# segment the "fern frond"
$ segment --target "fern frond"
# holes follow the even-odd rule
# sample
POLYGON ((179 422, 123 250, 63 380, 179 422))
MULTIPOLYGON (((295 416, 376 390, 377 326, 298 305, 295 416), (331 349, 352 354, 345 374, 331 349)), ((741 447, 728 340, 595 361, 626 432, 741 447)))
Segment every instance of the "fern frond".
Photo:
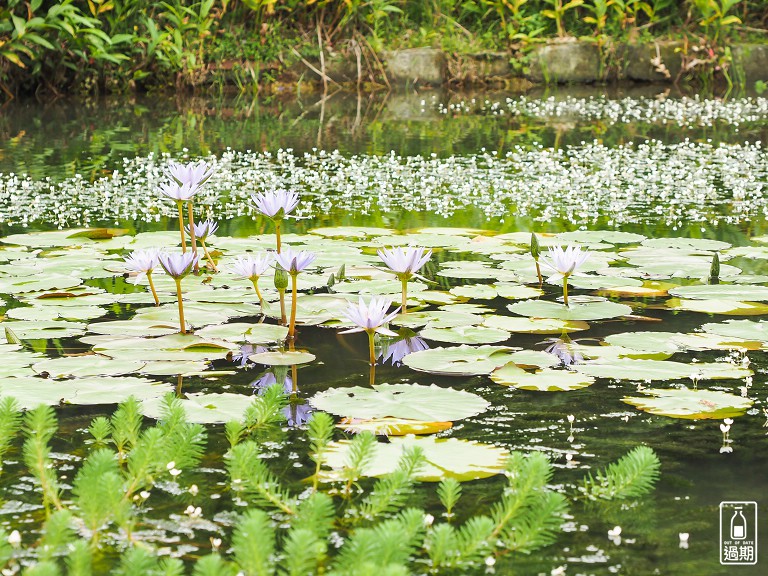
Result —
POLYGON ((457 559, 458 555, 458 543, 457 532, 452 525, 446 523, 442 523, 433 526, 428 532, 425 540, 424 547, 428 554, 434 568, 448 567, 453 566, 457 559))
POLYGON ((515 521, 502 532, 501 539, 507 549, 524 553, 530 553, 553 543, 556 539, 568 507, 565 496, 556 492, 548 491, 540 494, 524 511, 515 521))
POLYGON ((488 555, 493 549, 494 542, 492 538, 495 525, 492 519, 486 516, 476 516, 469 519, 459 530, 457 535, 458 549, 458 553, 455 561, 458 566, 465 566, 470 565, 480 560, 488 555))
POLYGON ((169 393, 164 396, 161 408, 161 418, 157 426, 164 434, 164 455, 167 460, 175 462, 175 468, 182 470, 187 469, 198 465, 203 455, 207 438, 206 430, 202 425, 188 422, 186 412, 180 400, 173 393, 169 393))
POLYGON ((165 471, 168 460, 164 453, 165 444, 163 431, 156 427, 152 427, 143 432, 128 455, 127 462, 128 482, 125 493, 125 499, 131 499, 134 493, 148 486, 152 485, 154 477, 161 471, 165 471))
POLYGON ((393 472, 379 479, 375 484, 371 492, 362 502, 359 508, 359 517, 367 521, 372 521, 385 514, 393 514, 403 507, 412 492, 413 484, 418 473, 423 466, 425 459, 423 452, 418 446, 404 449, 397 467, 393 472))
POLYGON ((320 537, 312 530, 308 528, 292 528, 288 533, 283 545, 284 558, 280 564, 282 574, 289 576, 312 576, 318 573, 318 568, 324 561, 327 551, 327 545, 325 539, 320 537))
POLYGON ((252 509, 245 513, 236 525, 232 538, 232 546, 234 550, 234 559, 241 572, 246 576, 264 576, 275 573, 272 557, 275 551, 275 532, 271 524, 271 520, 266 512, 256 509, 252 509))
POLYGON ((224 560, 217 554, 213 554, 200 558, 196 563, 193 572, 193 576, 235 576, 235 568, 230 564, 224 560))
POLYGON ((260 456, 260 451, 257 443, 249 440, 241 443, 232 448, 228 454, 229 460, 227 465, 230 476, 233 491, 238 491, 250 498, 255 503, 276 508, 288 514, 294 514, 294 503, 288 492, 284 490, 277 479, 271 472, 260 456))
POLYGON ((590 473, 584 481, 581 489, 589 499, 617 499, 636 498, 644 495, 651 491, 660 474, 660 462, 655 452, 648 446, 638 446, 615 462, 610 464, 606 469, 595 473, 594 478, 590 473))
POLYGON ((425 515, 422 510, 408 509, 402 512, 395 518, 378 523, 374 529, 379 539, 379 552, 376 558, 377 563, 383 566, 396 565, 406 566, 410 558, 422 544, 426 530, 425 515))
POLYGON ((368 562, 374 566, 380 566, 376 561, 379 550, 379 536, 376 531, 370 528, 362 528, 355 531, 346 541, 341 549, 340 554, 336 557, 333 567, 332 573, 347 574, 351 575, 356 574, 355 570, 364 571, 363 567, 368 562))
POLYGON ((442 504, 446 511, 445 516, 450 520, 454 515, 453 510, 461 495, 462 491, 461 484, 455 478, 449 477, 445 477, 440 482, 437 489, 437 494, 442 504))

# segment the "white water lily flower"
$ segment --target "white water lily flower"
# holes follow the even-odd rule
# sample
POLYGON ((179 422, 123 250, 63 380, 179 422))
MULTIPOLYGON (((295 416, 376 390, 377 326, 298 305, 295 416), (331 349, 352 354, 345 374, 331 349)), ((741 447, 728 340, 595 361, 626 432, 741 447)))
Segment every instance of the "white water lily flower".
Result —
POLYGON ((189 185, 196 190, 212 176, 214 170, 203 160, 197 162, 184 164, 173 161, 169 163, 166 174, 171 179, 180 185, 189 185))
POLYGON ((183 184, 173 181, 160 185, 160 192, 164 195, 178 202, 188 202, 193 198, 198 189, 198 188, 188 183, 183 184))
POLYGON ((284 190, 276 190, 255 194, 251 196, 256 208, 260 213, 269 218, 275 220, 280 220, 286 217, 295 209, 299 202, 299 197, 297 193, 284 190))
POLYGON ((390 269, 398 275, 411 275, 418 271, 431 257, 432 251, 421 247, 409 247, 405 248, 399 247, 390 249, 379 249, 377 252, 379 256, 390 269))
POLYGON ((558 281, 571 275, 590 257, 590 253, 582 250, 580 246, 569 246, 564 250, 559 246, 548 248, 548 254, 540 258, 541 263, 556 272, 548 278, 548 281, 558 281))
POLYGON ((257 279, 268 271, 274 262, 274 256, 268 252, 263 255, 251 256, 253 255, 238 256, 234 261, 229 264, 229 271, 237 276, 250 280, 257 279))
POLYGON ((316 259, 316 254, 309 251, 295 251, 289 246, 285 246, 281 253, 276 254, 275 258, 277 263, 287 272, 292 275, 297 274, 302 271, 316 259))
POLYGON ((185 253, 176 253, 158 254, 158 260, 160 265, 168 275, 175 279, 181 279, 188 275, 192 270, 195 264, 200 258, 191 252, 185 253))
POLYGON ((386 298, 373 297, 367 305, 361 296, 358 303, 359 304, 349 303, 347 309, 341 314, 347 319, 358 327, 342 331, 341 334, 360 332, 364 331, 370 334, 377 332, 389 336, 397 336, 397 333, 392 331, 384 326, 398 314, 400 308, 398 307, 393 313, 386 314, 392 302, 386 298))
MULTIPOLYGON (((194 233, 196 238, 202 242, 203 242, 210 236, 214 235, 218 228, 218 223, 211 219, 206 219, 205 221, 194 224, 194 233)), ((190 234, 190 227, 186 225, 185 230, 189 236, 190 234)))
POLYGON ((128 271, 138 273, 139 277, 152 271, 159 265, 158 256, 159 251, 156 249, 149 249, 147 250, 137 250, 133 252, 128 256, 124 258, 125 262, 125 267, 128 271))

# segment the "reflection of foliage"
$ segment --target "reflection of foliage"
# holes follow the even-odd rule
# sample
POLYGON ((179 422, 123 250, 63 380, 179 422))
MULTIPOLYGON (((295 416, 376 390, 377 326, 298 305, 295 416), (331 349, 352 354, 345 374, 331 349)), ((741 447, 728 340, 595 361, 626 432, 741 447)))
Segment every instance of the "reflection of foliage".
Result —
MULTIPOLYGON (((203 507, 195 505, 200 487, 181 488, 180 484, 201 462, 207 434, 201 425, 187 423, 183 407, 171 394, 166 397, 160 423, 143 429, 135 399, 122 404, 113 418, 98 417, 89 428, 95 441, 75 473, 71 488, 58 481, 61 458, 53 459, 49 443, 58 428, 53 408, 41 407, 26 413, 25 426, 24 464, 41 485, 37 494, 52 511, 42 522, 39 540, 22 551, 25 564, 30 562, 35 573, 57 573, 63 563, 74 573, 90 573, 95 566, 124 573, 185 573, 182 561, 160 553, 155 545, 167 546, 166 529, 190 535, 200 528, 212 534, 212 553, 198 558, 193 573, 276 573, 276 559, 281 557, 280 566, 296 574, 331 572, 335 574, 403 574, 426 561, 440 571, 467 571, 481 563, 505 562, 508 552, 532 552, 556 541, 569 499, 551 487, 553 469, 545 455, 513 453, 506 468, 507 485, 487 515, 472 516, 460 525, 436 520, 421 509, 410 506, 424 455, 419 448, 404 452, 394 472, 372 482, 362 478, 378 439, 369 433, 359 434, 352 442, 348 464, 338 481, 305 489, 300 497, 273 471, 262 444, 250 436, 257 427, 280 427, 284 420, 279 416, 286 399, 278 384, 255 400, 244 423, 228 423, 226 433, 231 447, 225 456, 228 482, 235 503, 246 508, 233 522, 233 518, 205 520, 203 507), (183 514, 172 513, 166 521, 163 509, 143 506, 155 491, 168 491, 188 507, 183 514), (156 525, 160 530, 136 531, 138 524, 156 525)), ((334 430, 332 417, 320 411, 309 424, 310 443, 318 472, 334 430)), ((0 442, 4 445, 18 433, 20 419, 12 400, 0 403, 0 442)), ((447 478, 436 489, 449 517, 462 491, 457 481, 447 478)), ((0 565, 14 571, 19 565, 11 546, 17 541, 0 528, 0 565)))

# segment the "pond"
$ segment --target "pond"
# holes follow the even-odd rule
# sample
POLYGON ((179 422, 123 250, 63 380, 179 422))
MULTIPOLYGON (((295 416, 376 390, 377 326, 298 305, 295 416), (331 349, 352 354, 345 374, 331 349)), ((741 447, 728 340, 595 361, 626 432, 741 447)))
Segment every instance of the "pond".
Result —
MULTIPOLYGON (((134 393, 148 419, 159 416, 162 393, 177 390, 193 416, 208 425, 209 443, 220 454, 228 449, 223 425, 268 384, 282 381, 295 395, 284 431, 269 442, 269 465, 299 491, 315 470, 307 454, 306 423, 319 408, 340 416, 366 416, 371 406, 392 402, 408 414, 434 415, 428 427, 437 437, 479 442, 507 450, 544 453, 555 467, 554 485, 571 493, 586 473, 607 466, 641 443, 652 448, 661 460, 661 477, 653 494, 622 504, 575 503, 556 543, 530 555, 502 556, 495 570, 505 574, 729 574, 733 568, 720 565, 720 502, 757 501, 759 523, 765 518, 766 438, 766 325, 760 317, 768 312, 768 204, 766 200, 768 100, 752 95, 725 100, 684 97, 646 87, 603 94, 584 90, 522 96, 500 93, 312 94, 255 101, 227 97, 173 100, 155 97, 7 104, 0 119, 0 289, 4 312, 3 390, 29 408, 42 401, 56 406, 61 429, 54 441, 56 470, 65 475, 84 454, 92 418, 114 413, 115 404, 134 393), (123 260, 132 251, 155 247, 179 251, 177 205, 158 193, 172 159, 187 162, 203 158, 213 173, 194 199, 198 218, 212 217, 220 227, 205 243, 217 265, 182 280, 186 321, 195 333, 180 337, 175 284, 159 267, 153 275, 161 305, 155 308, 146 278, 128 274, 123 260), (298 280, 296 356, 260 356, 286 337, 270 272, 257 281, 266 301, 261 305, 250 281, 232 272, 236 257, 275 249, 274 224, 255 210, 251 194, 280 188, 292 189, 302 197, 294 216, 282 221, 282 243, 317 255, 298 280), (379 295, 400 306, 401 286, 377 252, 410 245, 432 250, 427 263, 408 284, 408 312, 391 320, 398 339, 377 338, 375 371, 369 368, 366 334, 338 334, 352 325, 344 313, 347 302, 379 295), (568 279, 569 306, 564 306, 562 282, 544 265, 551 247, 574 245, 590 255, 568 279), (461 400, 441 400, 413 385, 467 392, 461 400), (530 250, 531 232, 541 243, 542 285, 530 250), (364 400, 354 407, 333 390, 353 387, 364 400), (441 418, 441 405, 466 404, 467 414, 441 418), (414 399, 399 402, 388 385, 414 399), (716 255, 720 272, 711 277, 716 255)), ((220 458, 186 474, 148 513, 146 540, 188 560, 210 550, 209 537, 228 531, 231 507, 220 458), (176 533, 164 520, 183 518, 187 502, 178 490, 194 484, 207 496, 192 502, 213 525, 187 525, 176 533)), ((7 531, 38 525, 41 513, 33 482, 13 453, 5 466, 0 520, 7 531)), ((462 515, 486 511, 501 486, 496 470, 463 484, 462 515)), ((348 421, 335 438, 350 437, 357 423, 348 421)), ((762 574, 759 564, 739 568, 744 574, 762 574)))

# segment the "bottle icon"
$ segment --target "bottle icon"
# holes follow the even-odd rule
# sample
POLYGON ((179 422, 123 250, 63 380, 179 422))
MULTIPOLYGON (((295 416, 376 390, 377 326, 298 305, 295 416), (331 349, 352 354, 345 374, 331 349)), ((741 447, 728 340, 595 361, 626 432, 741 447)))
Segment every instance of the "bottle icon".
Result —
POLYGON ((746 539, 747 535, 747 526, 746 519, 743 514, 740 507, 736 507, 730 523, 731 531, 730 529, 731 539, 736 540, 746 539))

